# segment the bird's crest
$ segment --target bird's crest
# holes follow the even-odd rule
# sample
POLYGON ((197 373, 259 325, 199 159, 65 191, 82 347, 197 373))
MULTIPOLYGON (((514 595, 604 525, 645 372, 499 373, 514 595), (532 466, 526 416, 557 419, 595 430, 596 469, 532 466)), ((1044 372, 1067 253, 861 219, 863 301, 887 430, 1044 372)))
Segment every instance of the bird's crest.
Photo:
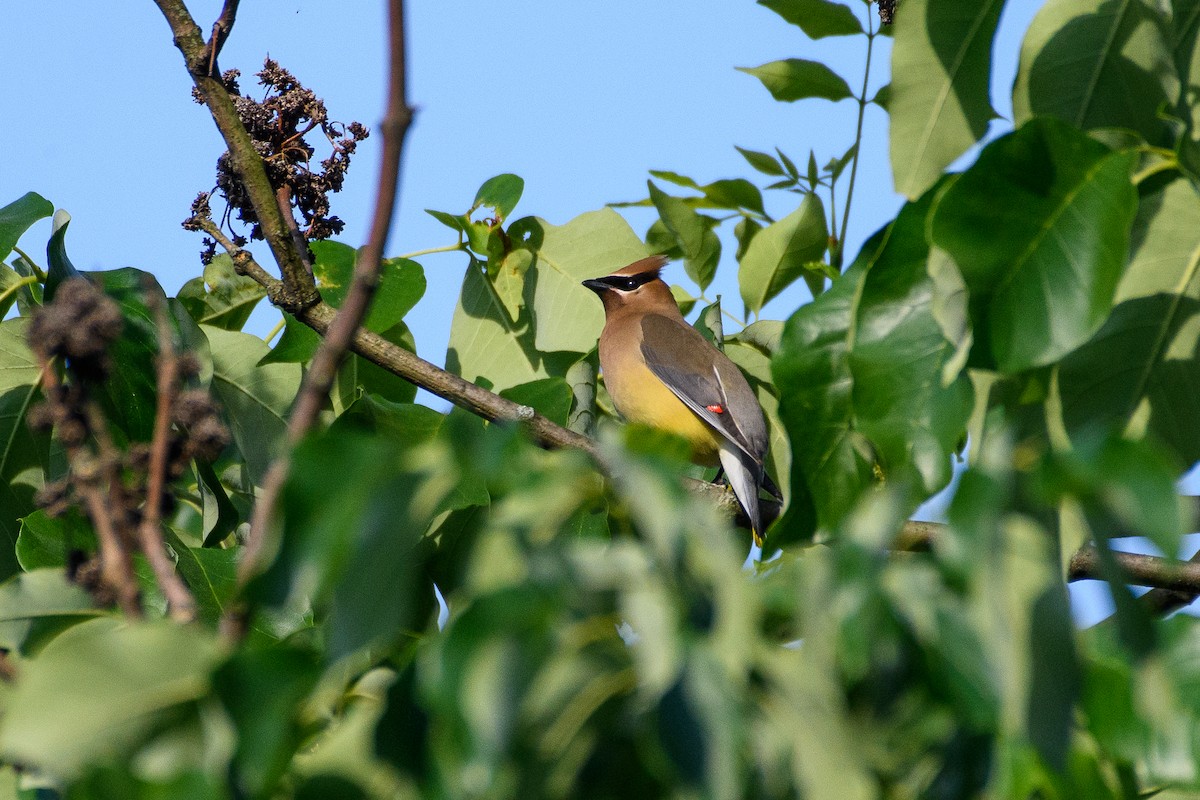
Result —
POLYGON ((613 276, 621 276, 625 277, 640 276, 646 274, 653 273, 656 278, 668 261, 667 257, 660 255, 655 255, 634 262, 612 273, 613 276))

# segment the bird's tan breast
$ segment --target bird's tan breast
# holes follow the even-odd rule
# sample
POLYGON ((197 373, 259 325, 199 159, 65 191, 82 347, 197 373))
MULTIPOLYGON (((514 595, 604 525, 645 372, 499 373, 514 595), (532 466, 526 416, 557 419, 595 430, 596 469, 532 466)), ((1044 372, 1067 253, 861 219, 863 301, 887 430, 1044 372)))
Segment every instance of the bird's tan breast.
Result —
POLYGON ((716 464, 720 440, 715 431, 687 407, 647 366, 641 351, 640 324, 613 325, 610 321, 600 339, 599 354, 605 385, 617 409, 628 421, 643 424, 673 433, 687 439, 693 446, 694 460, 702 464, 716 464))

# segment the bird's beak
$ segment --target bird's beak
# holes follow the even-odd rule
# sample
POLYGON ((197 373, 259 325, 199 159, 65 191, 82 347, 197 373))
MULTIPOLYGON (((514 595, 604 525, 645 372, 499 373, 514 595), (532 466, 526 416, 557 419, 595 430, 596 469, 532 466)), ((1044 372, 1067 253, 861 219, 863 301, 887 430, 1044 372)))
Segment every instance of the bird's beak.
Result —
POLYGON ((596 279, 583 280, 581 284, 599 295, 607 291, 610 287, 600 280, 596 279))

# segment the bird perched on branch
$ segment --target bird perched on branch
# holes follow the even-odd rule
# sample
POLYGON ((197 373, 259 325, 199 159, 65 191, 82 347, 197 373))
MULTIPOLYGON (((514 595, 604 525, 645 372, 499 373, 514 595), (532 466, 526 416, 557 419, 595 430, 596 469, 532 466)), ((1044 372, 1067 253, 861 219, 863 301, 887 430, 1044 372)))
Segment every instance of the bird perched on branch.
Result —
POLYGON ((762 545, 762 526, 758 495, 765 479, 764 461, 768 440, 762 409, 741 371, 726 356, 685 321, 666 283, 659 276, 667 258, 656 255, 633 263, 605 277, 583 281, 583 285, 597 293, 604 304, 606 320, 599 342, 599 358, 606 386, 618 410, 628 421, 641 423, 682 436, 692 445, 694 462, 708 466, 720 465, 738 500, 749 518, 755 542, 762 545))

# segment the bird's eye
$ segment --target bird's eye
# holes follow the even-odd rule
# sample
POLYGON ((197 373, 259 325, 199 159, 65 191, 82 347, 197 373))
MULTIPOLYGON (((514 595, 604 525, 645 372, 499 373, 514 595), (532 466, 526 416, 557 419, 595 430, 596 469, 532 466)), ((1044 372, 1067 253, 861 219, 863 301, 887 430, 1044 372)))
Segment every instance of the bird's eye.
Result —
POLYGON ((622 282, 621 287, 623 290, 630 291, 637 289, 640 286, 639 282, 632 278, 628 278, 622 282))

